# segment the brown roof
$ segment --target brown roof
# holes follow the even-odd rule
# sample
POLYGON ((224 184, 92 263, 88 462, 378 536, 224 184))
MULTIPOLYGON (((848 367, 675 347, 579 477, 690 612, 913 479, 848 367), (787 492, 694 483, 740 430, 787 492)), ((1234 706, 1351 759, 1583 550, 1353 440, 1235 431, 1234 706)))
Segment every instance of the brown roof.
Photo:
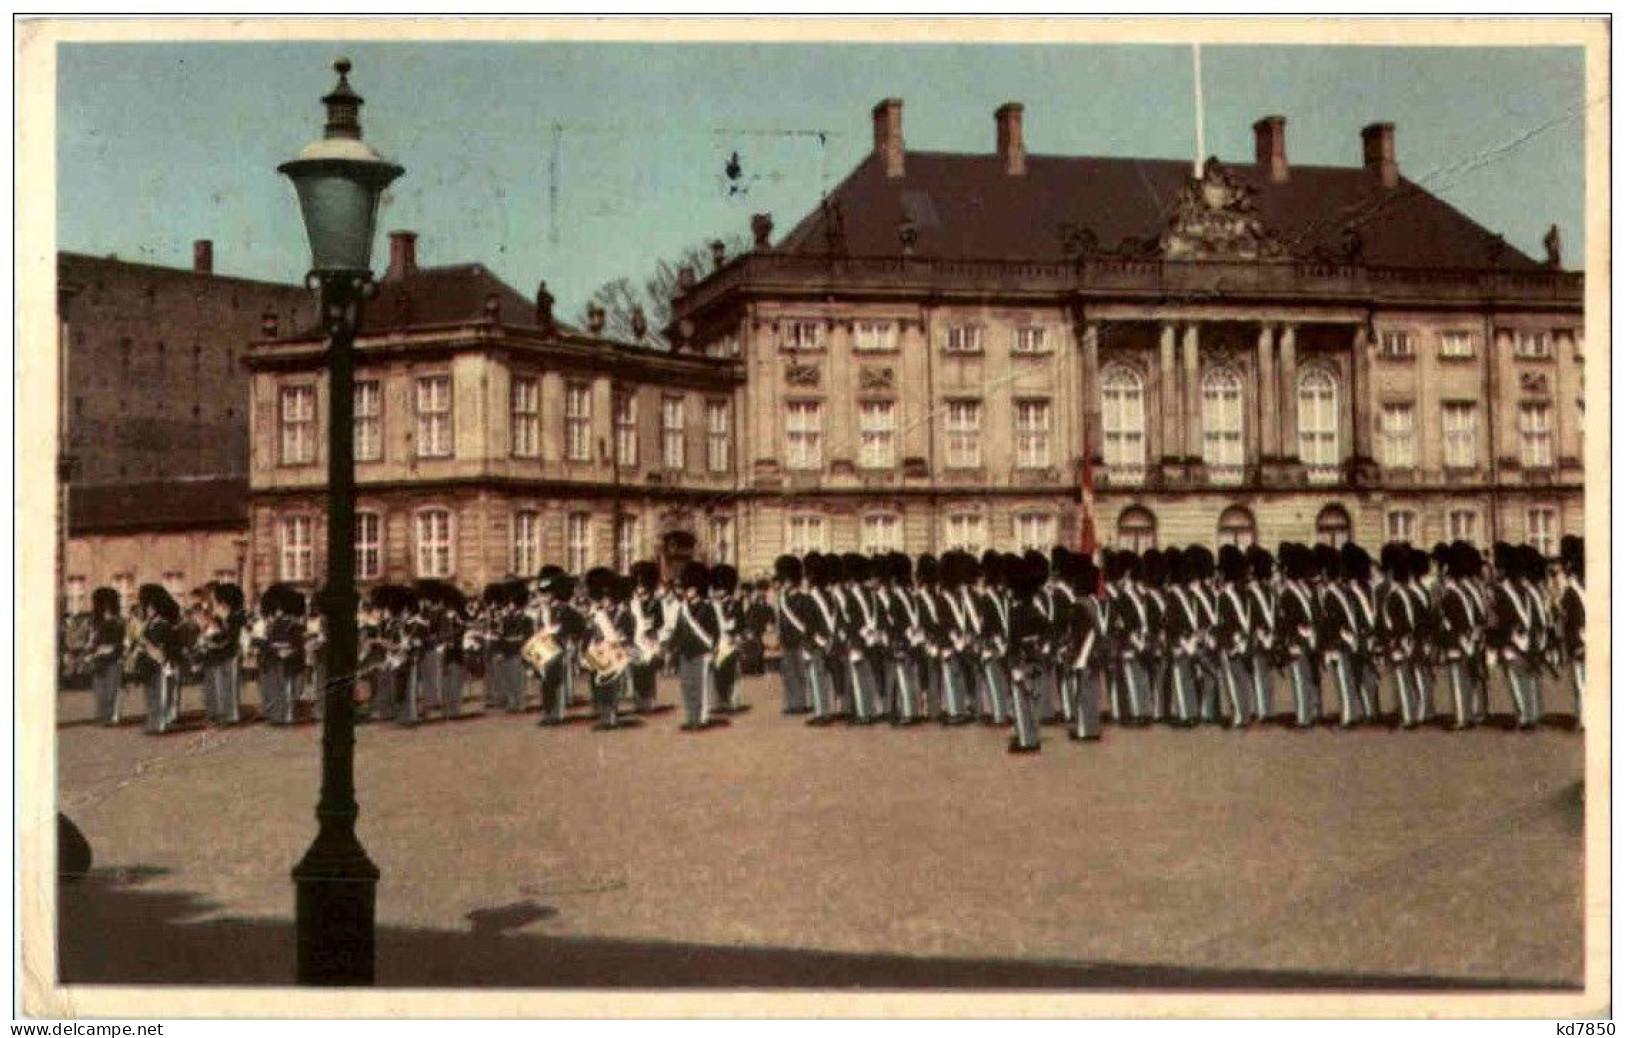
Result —
POLYGON ((213 528, 248 525, 248 481, 242 478, 209 478, 79 486, 70 487, 68 511, 69 531, 71 535, 160 530, 180 530, 195 527, 213 528))
MULTIPOLYGON (((535 299, 523 296, 482 264, 474 263, 434 267, 418 267, 406 276, 380 278, 376 295, 364 301, 360 334, 367 335, 407 330, 412 328, 451 325, 479 321, 485 317, 487 298, 495 297, 498 321, 507 326, 536 327, 535 299)), ((292 338, 299 339, 321 336, 320 327, 301 328, 292 338)), ((554 320, 561 332, 574 330, 562 321, 554 320)))
MULTIPOLYGON (((839 206, 849 255, 895 255, 900 251, 897 229, 906 212, 918 231, 916 254, 928 258, 1054 261, 1066 259, 1063 244, 1068 226, 1092 232, 1101 251, 1115 252, 1128 237, 1144 242, 1161 235, 1192 171, 1189 161, 1091 157, 1028 156, 1025 176, 1007 176, 998 155, 907 152, 904 177, 889 180, 874 153, 864 159, 830 197, 839 206)), ((1337 251, 1344 226, 1357 226, 1368 265, 1397 267, 1535 269, 1537 263, 1443 201, 1403 177, 1396 188, 1384 189, 1364 168, 1292 166, 1286 183, 1271 183, 1255 166, 1234 164, 1225 169, 1256 189, 1258 215, 1295 255, 1310 256, 1318 249, 1337 251)), ((780 251, 808 254, 829 252, 824 209, 816 209, 782 241, 780 251)))

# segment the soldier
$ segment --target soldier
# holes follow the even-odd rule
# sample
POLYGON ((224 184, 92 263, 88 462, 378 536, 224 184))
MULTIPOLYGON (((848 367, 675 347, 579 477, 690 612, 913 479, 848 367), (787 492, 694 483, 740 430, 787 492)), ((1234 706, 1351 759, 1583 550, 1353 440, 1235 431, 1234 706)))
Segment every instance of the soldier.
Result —
POLYGON ((1560 543, 1560 586, 1557 621, 1561 651, 1566 662, 1573 689, 1577 730, 1584 731, 1583 709, 1585 678, 1585 644, 1586 606, 1584 585, 1585 573, 1584 541, 1580 536, 1565 534, 1560 543))
POLYGON ((570 690, 566 672, 570 669, 570 655, 566 647, 566 630, 567 614, 575 614, 570 602, 575 584, 558 566, 543 567, 538 579, 540 592, 531 616, 534 627, 532 634, 545 633, 553 639, 556 651, 552 656, 541 663, 539 675, 542 715, 536 724, 541 727, 554 727, 564 724, 570 700, 570 690))
POLYGON ((1049 559, 1049 586, 1055 606, 1055 619, 1052 627, 1056 656, 1053 662, 1056 690, 1062 716, 1069 727, 1074 723, 1073 708, 1075 704, 1074 672, 1067 662, 1075 655, 1076 645, 1073 640, 1077 621, 1073 614, 1078 607, 1078 596, 1071 586, 1069 575, 1073 553, 1062 545, 1056 545, 1051 548, 1049 559))
POLYGON ((920 651, 924 659, 924 680, 922 684, 922 720, 941 717, 945 698, 943 655, 946 650, 946 628, 943 616, 944 607, 937 591, 941 565, 935 554, 925 553, 916 558, 914 574, 914 593, 917 601, 921 640, 920 651))
POLYGON ((1176 549, 1171 548, 1157 556, 1159 561, 1151 568, 1165 568, 1167 587, 1165 599, 1166 607, 1160 633, 1164 647, 1165 671, 1170 686, 1169 701, 1172 722, 1179 727, 1192 727, 1200 722, 1200 687, 1195 671, 1197 657, 1202 651, 1202 607, 1193 590, 1194 578, 1190 557, 1176 549))
POLYGON ((1034 712, 1035 702, 1044 692, 1040 684, 1048 668, 1051 649, 1049 638, 1049 620, 1040 607, 1038 599, 1042 592, 1045 575, 1028 557, 1022 557, 1007 570, 1006 577, 1011 593, 1011 686, 1014 732, 1009 744, 1010 753, 1036 753, 1041 749, 1040 730, 1034 712))
POLYGON ((1216 600, 1216 621, 1213 632, 1224 692, 1231 706, 1231 728, 1245 728, 1253 704, 1251 678, 1253 647, 1251 639, 1254 625, 1250 598, 1245 587, 1249 571, 1247 560, 1240 548, 1228 543, 1219 552, 1218 567, 1223 583, 1216 600))
MULTIPOLYGON (((1183 584, 1183 555, 1176 549, 1170 548, 1165 552, 1152 547, 1140 555, 1139 577, 1133 582, 1133 591, 1143 608, 1145 637, 1144 663, 1146 685, 1142 698, 1129 701, 1130 720, 1136 723, 1158 723, 1176 710, 1174 703, 1174 661, 1168 630, 1170 610, 1178 606, 1173 589, 1183 584)), ((1194 703, 1194 687, 1187 669, 1186 690, 1190 703, 1194 703)), ((1194 717, 1194 706, 1189 706, 1186 717, 1194 717)))
POLYGON ((1306 547, 1295 543, 1282 544, 1277 554, 1285 575, 1279 599, 1278 633, 1288 664, 1288 672, 1294 696, 1295 722, 1299 729, 1310 728, 1318 722, 1320 713, 1320 693, 1314 678, 1314 656, 1318 648, 1317 641, 1318 619, 1314 597, 1309 585, 1314 573, 1312 554, 1306 547))
POLYGON ((138 589, 135 628, 133 634, 133 654, 137 662, 137 674, 143 680, 145 688, 146 720, 145 730, 149 734, 164 734, 176 720, 174 704, 178 698, 179 672, 183 654, 180 638, 181 607, 161 585, 145 584, 138 589))
POLYGON ((802 600, 803 607, 797 614, 808 624, 806 649, 807 665, 807 684, 812 696, 814 714, 807 723, 812 726, 823 726, 833 722, 838 714, 837 693, 832 680, 832 671, 838 668, 839 658, 837 610, 827 593, 829 570, 824 554, 813 552, 804 557, 803 566, 807 584, 802 600))
MULTIPOLYGON (((1453 729, 1460 730, 1473 725, 1472 663, 1479 627, 1474 601, 1465 584, 1474 566, 1471 557, 1476 551, 1464 543, 1459 543, 1448 549, 1445 572, 1438 589, 1437 606, 1436 643, 1440 656, 1445 662, 1455 717, 1453 729)), ((1508 557, 1504 545, 1496 545, 1497 569, 1508 557)))
POLYGON ((260 606, 263 629, 258 640, 259 684, 261 710, 267 722, 274 725, 292 725, 297 672, 303 665, 303 596, 284 583, 269 587, 262 596, 260 606))
POLYGON ((1350 599, 1350 594, 1345 587, 1341 553, 1328 545, 1323 544, 1316 547, 1316 559, 1323 576, 1319 587, 1318 606, 1321 620, 1318 641, 1339 702, 1341 727, 1348 728, 1365 719, 1353 672, 1353 655, 1361 646, 1361 634, 1356 613, 1358 608, 1350 599))
POLYGON ((758 676, 765 673, 765 636, 774 619, 774 608, 769 602, 767 581, 759 581, 745 585, 746 593, 742 601, 743 622, 739 635, 740 671, 743 675, 758 676))
POLYGON ((775 616, 780 652, 779 669, 784 698, 783 713, 787 715, 799 715, 811 712, 808 703, 808 647, 811 641, 810 622, 800 611, 808 606, 802 586, 804 578, 802 561, 795 556, 786 554, 778 557, 774 563, 775 616))
POLYGON ((863 584, 868 580, 869 561, 863 556, 853 553, 841 557, 841 571, 845 581, 835 592, 840 605, 841 627, 841 668, 843 672, 854 724, 869 725, 878 720, 877 699, 877 682, 870 653, 880 635, 878 613, 870 602, 863 584))
POLYGON ((631 566, 631 576, 634 587, 630 609, 633 621, 632 645, 633 659, 630 668, 632 685, 638 713, 647 713, 653 710, 656 697, 659 660, 665 613, 658 596, 659 566, 651 560, 640 560, 631 566))
POLYGON ((1380 680, 1374 645, 1376 612, 1371 583, 1371 557, 1366 550, 1350 541, 1345 543, 1341 550, 1345 589, 1353 617, 1356 641, 1349 657, 1353 685, 1365 722, 1374 724, 1381 723, 1380 680))
POLYGON ((1515 707, 1517 728, 1531 731, 1538 726, 1542 713, 1539 679, 1536 671, 1541 633, 1537 597, 1529 585, 1529 560, 1526 554, 1501 541, 1494 545, 1494 564, 1496 579, 1493 585, 1489 625, 1486 636, 1490 648, 1502 662, 1515 707))
POLYGON ((941 563, 937 593, 938 607, 937 614, 941 628, 939 663, 942 675, 942 723, 952 726, 970 722, 974 701, 974 687, 972 675, 976 633, 960 592, 970 574, 969 555, 955 549, 944 554, 941 563))
POLYGON ((529 596, 525 584, 518 580, 507 580, 496 585, 495 595, 487 602, 491 609, 490 626, 488 677, 496 686, 495 698, 496 704, 510 713, 522 713, 526 704, 526 684, 521 650, 534 632, 533 622, 525 611, 529 596))
POLYGON ((1187 592, 1195 606, 1196 630, 1191 662, 1197 690, 1198 709, 1200 720, 1211 723, 1219 723, 1221 719, 1221 703, 1223 696, 1223 680, 1214 631, 1216 623, 1216 602, 1211 585, 1216 569, 1213 552, 1204 545, 1192 545, 1186 548, 1184 562, 1187 581, 1187 592))
POLYGON ((1068 654, 1070 678, 1069 685, 1074 701, 1072 712, 1074 724, 1068 735, 1075 740, 1093 741, 1102 738, 1101 706, 1108 669, 1105 636, 1108 625, 1105 601, 1094 592, 1099 584, 1099 575, 1093 562, 1086 554, 1074 553, 1066 558, 1063 576, 1070 583, 1074 596, 1068 654))
POLYGON ((1249 577, 1246 587, 1247 599, 1250 605, 1252 654, 1251 673, 1254 718, 1260 723, 1268 721, 1273 715, 1273 678, 1276 665, 1276 596, 1272 581, 1274 573, 1274 559, 1267 550, 1255 544, 1248 547, 1246 553, 1249 565, 1249 577))
MULTIPOLYGON (((1033 594, 1033 603, 1039 612, 1044 626, 1043 640, 1046 644, 1054 645, 1058 633, 1063 629, 1066 619, 1062 614, 1062 606, 1052 585, 1049 559, 1043 553, 1030 549, 1022 555, 1023 565, 1038 582, 1033 594)), ((1050 657, 1037 661, 1037 674, 1033 677, 1031 686, 1035 692, 1035 720, 1042 725, 1056 722, 1057 718, 1065 718, 1064 709, 1058 701, 1060 697, 1057 660, 1050 657)))
POLYGON ((978 661, 982 687, 984 691, 983 720, 1001 728, 1008 723, 1009 686, 1008 657, 1010 644, 1009 603, 1006 575, 1009 570, 1011 557, 990 550, 983 554, 981 565, 981 579, 977 582, 975 603, 978 614, 978 623, 983 635, 978 661))
POLYGON ((1150 634, 1147 611, 1134 582, 1140 559, 1132 551, 1123 550, 1108 555, 1107 587, 1109 623, 1108 635, 1115 658, 1113 665, 1115 689, 1112 698, 1114 720, 1120 724, 1139 723, 1147 690, 1146 655, 1150 634))
POLYGON ((711 726, 707 706, 713 699, 713 656, 721 633, 715 611, 705 607, 703 599, 709 584, 706 568, 695 560, 684 566, 681 577, 682 597, 676 610, 673 624, 667 638, 668 650, 677 661, 685 715, 681 729, 686 732, 698 732, 711 726))
POLYGON ((456 586, 449 583, 441 583, 437 590, 441 613, 438 637, 442 644, 441 700, 444 719, 451 720, 460 717, 463 697, 468 677, 467 659, 468 627, 466 616, 468 604, 465 596, 456 586))
POLYGON ((736 596, 738 585, 737 569, 727 564, 719 564, 711 570, 709 595, 712 608, 716 615, 721 636, 714 666, 715 671, 716 713, 731 714, 741 709, 736 694, 739 671, 739 647, 744 625, 744 612, 736 596))
POLYGON ((924 721, 927 715, 922 693, 921 676, 928 664, 926 651, 927 641, 923 620, 923 605, 914 591, 911 559, 901 551, 886 556, 891 583, 888 617, 890 659, 887 668, 890 688, 888 696, 893 723, 907 727, 924 721))
POLYGON ((225 725, 237 724, 240 712, 241 642, 246 619, 243 608, 244 600, 241 588, 233 583, 211 584, 211 621, 204 629, 200 637, 201 660, 204 670, 206 717, 210 723, 225 725))
POLYGON ((115 727, 120 723, 126 626, 121 614, 121 604, 117 591, 108 587, 97 587, 92 594, 92 628, 90 636, 90 670, 94 696, 96 721, 106 726, 115 727))
POLYGON ((1415 598, 1409 586, 1411 581, 1410 550, 1407 544, 1392 542, 1384 545, 1379 556, 1380 568, 1386 576, 1376 598, 1376 645, 1393 674, 1401 728, 1412 729, 1420 722, 1420 692, 1417 686, 1416 659, 1421 628, 1415 598))

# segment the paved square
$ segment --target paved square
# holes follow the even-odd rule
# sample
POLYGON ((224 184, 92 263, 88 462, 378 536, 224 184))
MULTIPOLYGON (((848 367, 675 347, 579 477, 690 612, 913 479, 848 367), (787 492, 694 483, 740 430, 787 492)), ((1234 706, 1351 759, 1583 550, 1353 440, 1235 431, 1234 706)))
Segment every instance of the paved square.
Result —
MULTIPOLYGON (((811 728, 780 713, 776 678, 749 679, 744 696, 754 707, 726 728, 686 735, 671 711, 627 732, 537 728, 535 713, 360 729, 357 762, 361 839, 380 868, 378 982, 405 985, 1043 986, 1076 987, 1578 986, 1582 981, 1582 736, 1556 725, 1531 733, 1257 728, 1245 731, 1108 728, 1102 743, 1074 744, 1050 727, 1041 755, 1008 756, 1003 732, 985 728, 811 728)), ((94 874, 62 887, 64 981, 287 983, 292 973, 290 868, 313 837, 320 729, 247 726, 149 737, 134 723, 113 731, 88 721, 89 693, 60 695, 59 804, 93 845, 94 874)), ((661 702, 674 702, 676 687, 663 679, 661 702)))

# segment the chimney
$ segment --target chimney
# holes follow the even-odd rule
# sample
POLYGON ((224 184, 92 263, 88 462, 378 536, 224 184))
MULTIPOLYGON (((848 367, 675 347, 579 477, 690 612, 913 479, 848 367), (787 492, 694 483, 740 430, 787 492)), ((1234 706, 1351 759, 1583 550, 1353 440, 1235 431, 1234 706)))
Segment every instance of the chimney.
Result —
POLYGON ((1026 173, 1026 154, 1023 137, 1023 105, 1019 103, 1006 103, 995 111, 997 151, 1005 174, 1011 176, 1020 176, 1026 173))
POLYGON ((417 233, 410 231, 394 231, 389 233, 390 245, 390 261, 385 276, 385 280, 399 280, 417 273, 416 254, 417 233))
POLYGON ((556 333, 556 323, 554 315, 554 306, 555 300, 548 288, 547 284, 544 280, 539 283, 536 295, 535 308, 536 323, 543 333, 550 336, 556 333))
POLYGON ((1398 174, 1395 152, 1395 128, 1393 123, 1383 122, 1368 125, 1362 129, 1361 134, 1363 144, 1364 168, 1370 173, 1379 176, 1383 187, 1390 188, 1397 186, 1398 174))
POLYGON ((873 109, 874 151, 882 159, 887 178, 901 178, 904 174, 904 147, 902 127, 902 100, 898 98, 888 98, 878 103, 873 109))
POLYGON ((278 314, 274 311, 268 310, 262 314, 261 333, 263 339, 270 340, 274 339, 278 336, 279 324, 278 314))
POLYGON ((1273 183, 1284 183, 1290 178, 1286 150, 1285 132, 1286 118, 1279 115, 1271 115, 1254 122, 1256 164, 1260 171, 1266 172, 1269 181, 1273 183))
POLYGON ((212 241, 207 239, 200 239, 193 242, 193 270, 196 274, 208 276, 213 274, 213 252, 212 241))
POLYGON ((710 242, 710 251, 714 268, 720 270, 726 261, 726 245, 724 241, 720 239, 715 239, 710 242))

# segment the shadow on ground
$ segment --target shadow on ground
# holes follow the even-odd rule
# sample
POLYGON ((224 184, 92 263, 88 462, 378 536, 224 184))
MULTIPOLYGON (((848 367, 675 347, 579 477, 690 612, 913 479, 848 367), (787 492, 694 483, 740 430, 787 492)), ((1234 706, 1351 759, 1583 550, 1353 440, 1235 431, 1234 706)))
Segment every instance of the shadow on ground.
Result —
MULTIPOLYGON (((1341 974, 1288 971, 1191 969, 1159 965, 945 958, 555 936, 512 931, 556 917, 557 908, 525 901, 470 912, 468 932, 382 928, 378 934, 377 981, 384 987, 498 988, 635 988, 1185 990, 1563 990, 1553 985, 1451 978, 1341 974)), ((142 885, 165 870, 140 867, 94 870, 76 881, 59 884, 59 959, 61 983, 250 986, 291 984, 294 948, 292 926, 288 920, 256 920, 214 916, 217 907, 190 893, 147 890, 142 885)))

